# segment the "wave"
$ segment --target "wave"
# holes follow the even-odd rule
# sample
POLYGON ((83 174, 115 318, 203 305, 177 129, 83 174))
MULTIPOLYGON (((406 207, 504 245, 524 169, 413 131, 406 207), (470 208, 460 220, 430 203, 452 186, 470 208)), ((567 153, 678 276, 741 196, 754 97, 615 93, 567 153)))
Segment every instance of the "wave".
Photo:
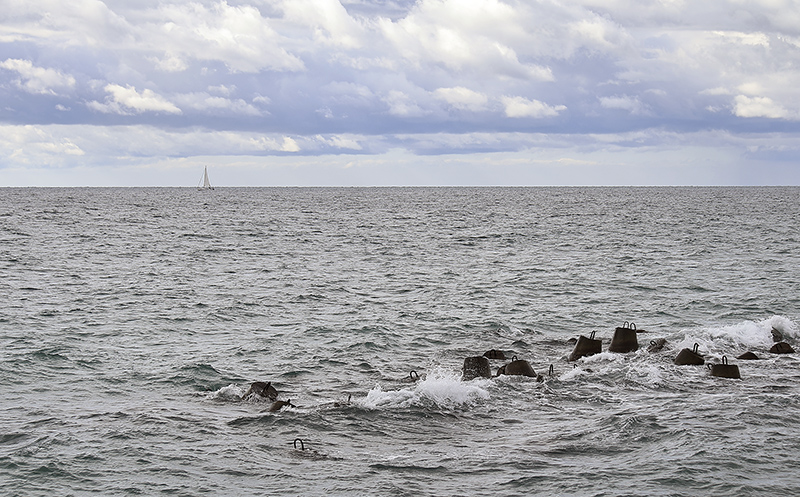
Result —
POLYGON ((779 340, 800 338, 800 329, 796 323, 783 316, 775 315, 769 318, 759 321, 746 320, 732 325, 712 326, 687 334, 675 343, 675 348, 679 350, 683 348, 692 348, 694 343, 698 343, 700 352, 715 355, 737 355, 747 350, 762 351, 768 351, 776 341, 773 330, 780 334, 779 340))
POLYGON ((440 408, 451 409, 470 405, 480 401, 489 399, 490 395, 487 389, 491 381, 487 379, 477 379, 466 382, 462 381, 460 373, 438 369, 429 372, 425 378, 420 380, 412 386, 395 390, 385 390, 378 384, 367 393, 366 397, 360 402, 367 409, 378 409, 417 407, 433 404, 440 408))
POLYGON ((207 394, 205 399, 209 400, 226 402, 237 401, 241 401, 246 391, 244 388, 234 384, 230 384, 207 394))

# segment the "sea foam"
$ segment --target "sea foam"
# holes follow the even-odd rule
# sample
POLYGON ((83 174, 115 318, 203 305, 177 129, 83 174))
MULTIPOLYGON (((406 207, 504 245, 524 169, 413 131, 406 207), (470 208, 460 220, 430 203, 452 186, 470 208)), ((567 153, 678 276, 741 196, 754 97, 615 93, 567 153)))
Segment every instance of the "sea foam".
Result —
POLYGON ((790 320, 781 316, 772 316, 772 317, 758 322, 752 321, 745 321, 731 325, 709 329, 709 338, 717 345, 724 345, 731 344, 749 348, 770 348, 774 342, 772 332, 773 328, 780 332, 785 338, 796 338, 798 334, 798 326, 790 320))
POLYGON ((244 389, 234 384, 230 384, 217 390, 209 393, 206 398, 209 400, 224 401, 236 401, 241 400, 242 396, 244 393, 244 389))
POLYGON ((377 385, 368 392, 363 402, 364 407, 374 409, 398 407, 402 408, 421 405, 432 402, 442 408, 452 408, 470 404, 475 401, 488 399, 490 395, 487 388, 491 380, 477 379, 466 382, 460 380, 460 374, 441 370, 435 370, 428 373, 425 378, 408 387, 395 390, 384 390, 381 385, 377 385))

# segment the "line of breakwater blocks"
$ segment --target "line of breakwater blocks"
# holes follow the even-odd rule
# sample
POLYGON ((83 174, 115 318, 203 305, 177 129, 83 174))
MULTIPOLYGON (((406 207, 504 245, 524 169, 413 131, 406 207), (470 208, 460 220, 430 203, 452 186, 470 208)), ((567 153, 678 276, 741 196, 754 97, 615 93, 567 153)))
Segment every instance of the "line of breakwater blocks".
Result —
MULTIPOLYGON (((721 363, 707 364, 705 359, 699 352, 699 344, 694 344, 693 349, 683 348, 673 361, 677 365, 706 365, 712 376, 737 379, 742 379, 737 365, 728 363, 727 356, 723 356, 721 363)), ((489 360, 506 360, 505 352, 493 348, 480 356, 466 357, 462 371, 462 380, 466 381, 476 378, 493 378, 489 360)), ((638 333, 648 333, 644 330, 637 330, 635 323, 625 321, 621 327, 616 327, 607 351, 617 353, 627 353, 639 350, 638 333)), ((570 362, 602 352, 602 340, 595 338, 596 330, 588 337, 581 335, 575 340, 575 346, 568 358, 570 362)), ((529 363, 514 356, 511 362, 499 368, 495 377, 503 375, 518 375, 535 377, 541 382, 544 376, 537 375, 529 363)), ((775 344, 768 351, 773 354, 785 354, 794 353, 793 347, 785 341, 782 333, 773 327, 772 333, 775 344)), ((648 352, 658 352, 666 346, 667 341, 662 337, 650 341, 648 352)), ((759 356, 749 350, 736 358, 743 360, 758 360, 759 356)), ((550 365, 550 375, 554 374, 552 365, 550 365)))
MULTIPOLYGON (((464 365, 462 371, 462 380, 466 381, 477 378, 493 378, 489 359, 496 359, 505 360, 505 355, 501 352, 497 355, 498 350, 493 349, 480 356, 467 357, 464 361, 464 365)), ((507 375, 516 375, 536 378, 539 381, 543 381, 544 377, 537 374, 528 361, 513 356, 510 362, 498 368, 496 376, 507 375)))
MULTIPOLYGON (((535 378, 539 381, 544 381, 544 376, 537 374, 528 361, 512 356, 511 362, 499 367, 493 377, 489 360, 507 360, 505 353, 497 349, 491 349, 482 355, 465 358, 462 373, 462 380, 466 381, 478 378, 490 378, 505 375, 515 375, 535 378)), ((706 365, 712 376, 741 379, 738 365, 728 364, 727 356, 723 356, 721 363, 707 364, 704 357, 699 353, 699 344, 695 343, 692 349, 685 348, 680 351, 673 361, 676 365, 706 365)), ((644 330, 637 330, 636 324, 625 321, 622 326, 616 328, 608 348, 608 352, 623 353, 639 350, 638 333, 648 333, 644 330)), ((255 381, 241 399, 263 399, 273 401, 269 411, 275 412, 285 407, 294 407, 290 400, 286 401, 278 400, 278 391, 268 382, 255 381)), ((575 346, 568 358, 570 362, 602 352, 602 340, 595 338, 596 330, 588 337, 581 335, 575 340, 575 346)), ((784 340, 783 334, 773 327, 772 332, 774 344, 768 351, 773 354, 789 354, 795 352, 792 346, 784 340)), ((667 341, 663 337, 649 341, 648 352, 658 352, 666 346, 667 341)), ((401 382, 414 383, 423 378, 415 371, 411 371, 401 382)), ((736 358, 742 360, 758 360, 759 356, 749 350, 736 358)), ((549 369, 549 376, 553 376, 554 372, 552 363, 549 369)), ((351 399, 349 395, 347 401, 335 405, 348 405, 351 399)))

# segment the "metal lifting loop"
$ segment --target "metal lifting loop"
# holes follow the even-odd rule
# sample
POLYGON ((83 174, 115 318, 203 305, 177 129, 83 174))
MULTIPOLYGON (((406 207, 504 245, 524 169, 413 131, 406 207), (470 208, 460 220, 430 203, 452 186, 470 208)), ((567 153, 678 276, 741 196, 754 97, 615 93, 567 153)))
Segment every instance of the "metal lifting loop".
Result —
POLYGON ((636 330, 637 329, 635 323, 631 322, 629 325, 629 328, 633 330, 636 330))
POLYGON ((590 339, 593 340, 595 339, 596 330, 593 330, 590 335, 590 339))
POLYGON ((518 360, 516 355, 512 356, 512 362, 516 361, 518 360))
POLYGON ((549 368, 549 372, 548 373, 550 377, 554 376, 554 368, 553 364, 550 364, 549 368))
POLYGON ((698 342, 697 344, 696 342, 693 347, 693 353, 698 354, 699 346, 698 342))
POLYGON ((722 359, 722 363, 723 365, 727 365, 728 363, 727 356, 723 356, 722 359))
POLYGON ((624 321, 622 327, 623 328, 629 328, 629 323, 628 321, 624 321))
POLYGON ((416 381, 420 378, 418 374, 415 370, 412 370, 409 375, 409 376, 412 381, 416 381))
POLYGON ((297 449, 297 443, 300 442, 300 450, 303 451, 305 450, 303 440, 299 438, 296 438, 294 441, 294 448, 297 449))

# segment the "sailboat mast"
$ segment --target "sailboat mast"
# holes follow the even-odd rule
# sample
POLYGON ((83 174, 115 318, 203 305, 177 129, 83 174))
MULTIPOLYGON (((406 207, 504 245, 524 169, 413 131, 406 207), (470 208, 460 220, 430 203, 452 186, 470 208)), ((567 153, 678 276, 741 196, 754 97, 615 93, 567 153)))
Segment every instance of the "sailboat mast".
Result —
POLYGON ((203 176, 198 184, 197 188, 198 190, 203 189, 208 189, 212 190, 214 189, 211 185, 208 177, 207 166, 204 166, 204 171, 203 176), (201 185, 202 182, 202 187, 201 185))

